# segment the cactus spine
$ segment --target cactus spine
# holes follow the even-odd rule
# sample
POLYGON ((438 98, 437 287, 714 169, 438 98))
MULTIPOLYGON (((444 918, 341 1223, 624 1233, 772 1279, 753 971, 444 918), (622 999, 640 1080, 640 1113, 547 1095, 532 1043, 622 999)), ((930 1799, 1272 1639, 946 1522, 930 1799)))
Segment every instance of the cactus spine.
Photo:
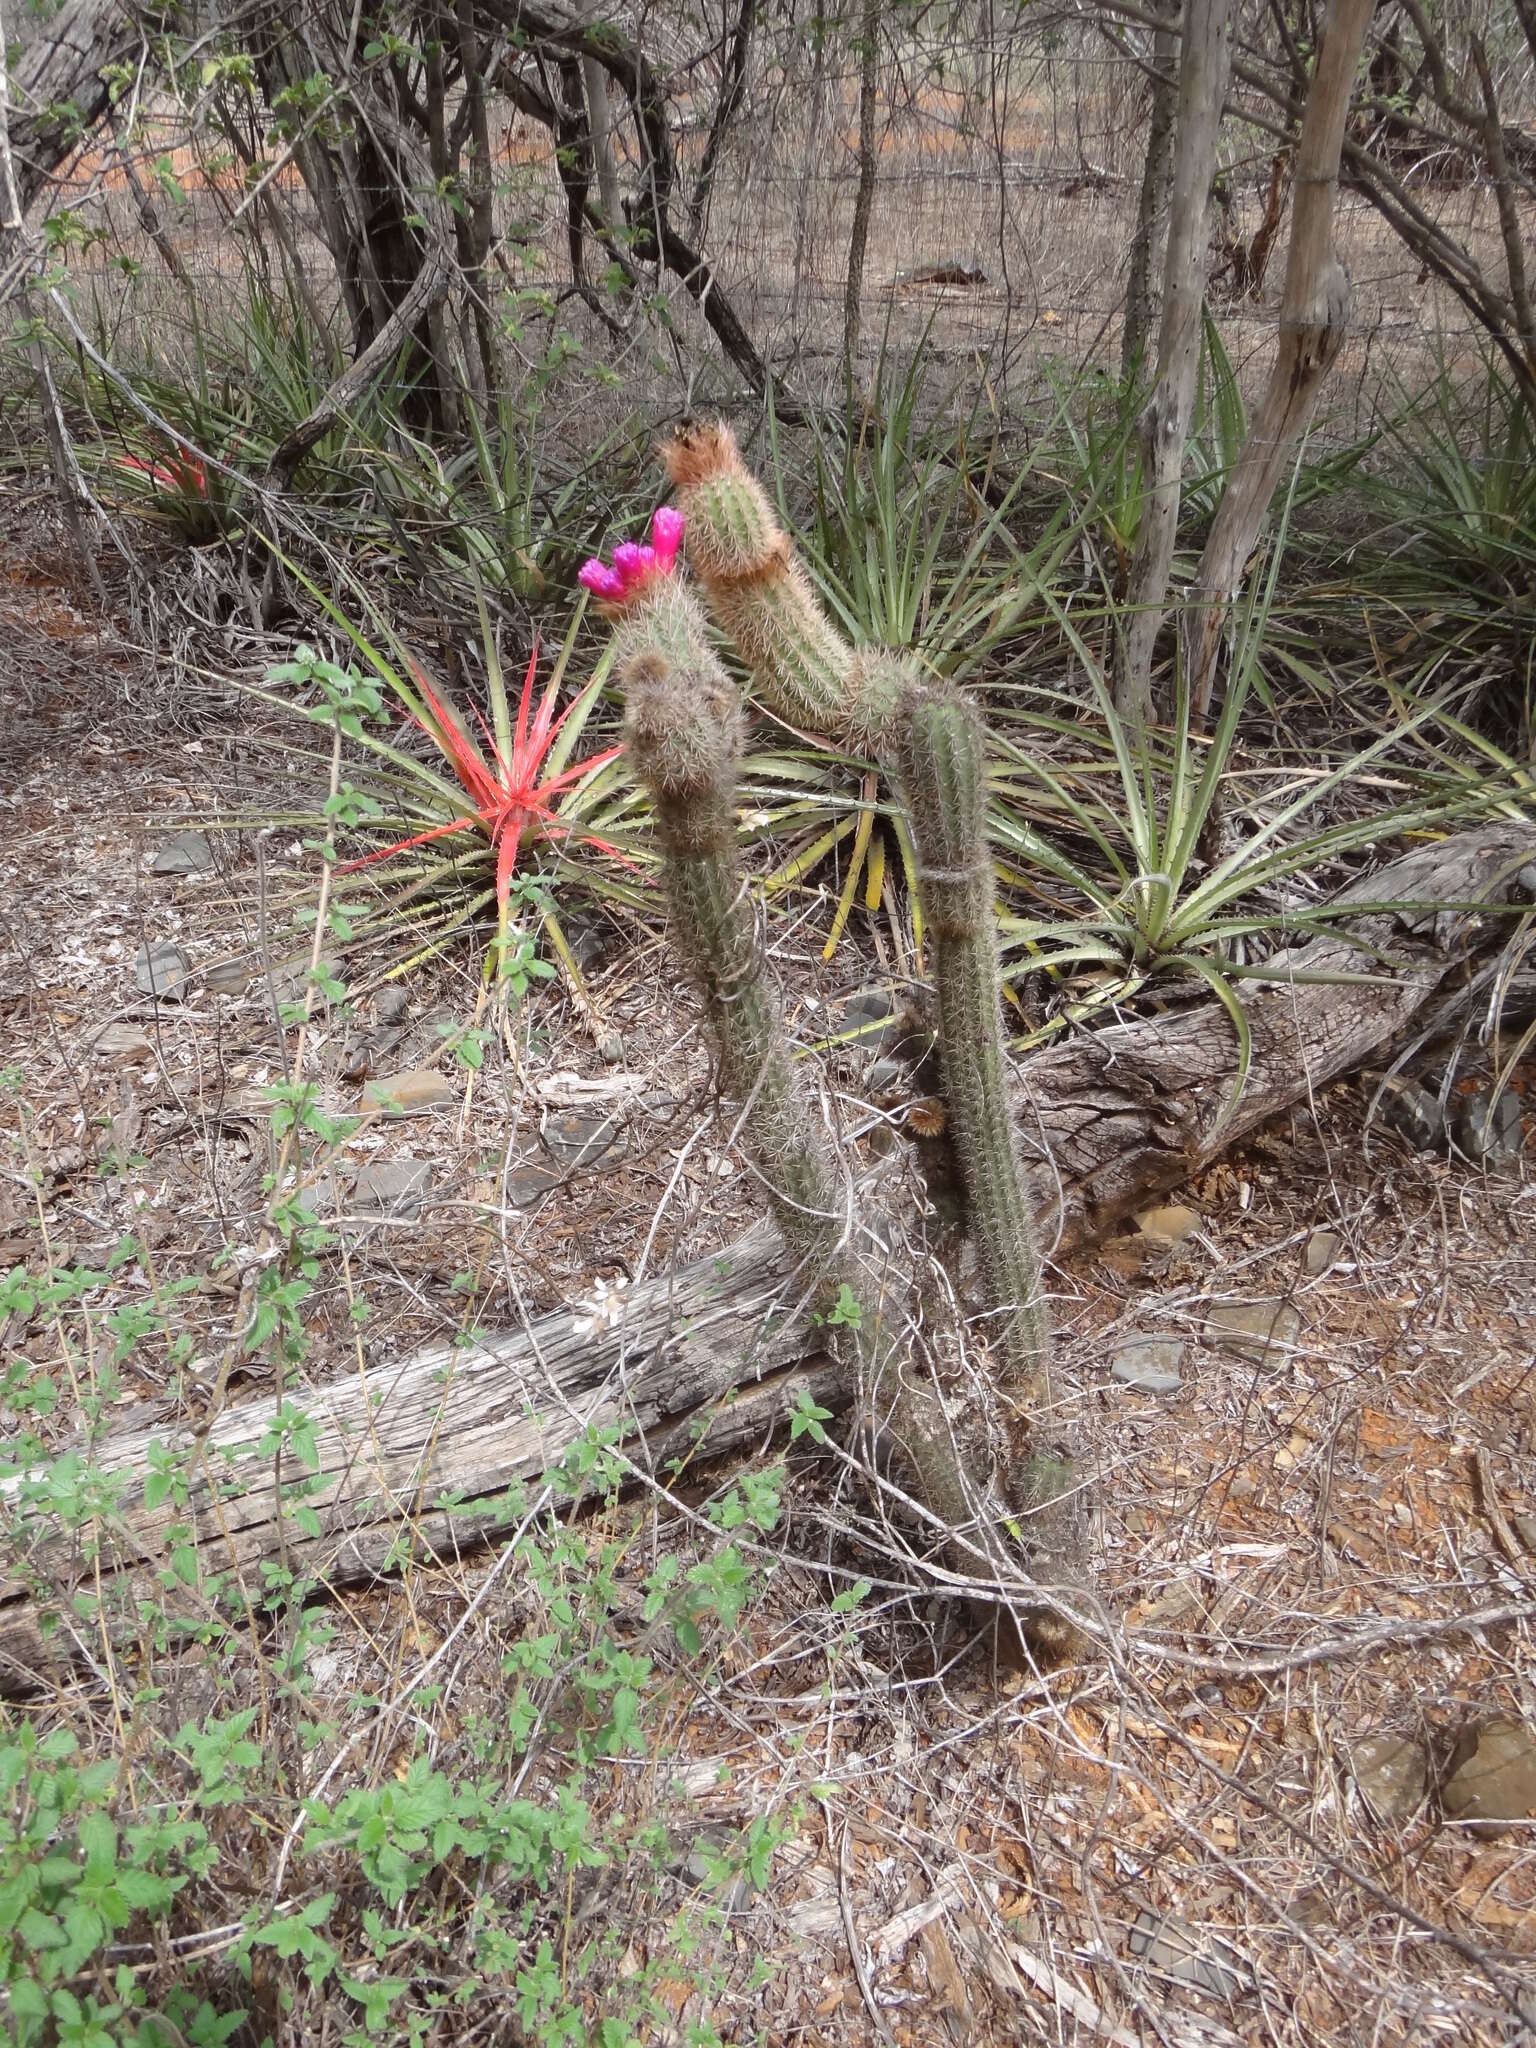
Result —
POLYGON ((896 727, 899 777, 918 855, 920 892, 936 952, 934 975, 940 1014, 939 1044, 949 1116, 966 1185, 969 1214, 991 1306, 1003 1319, 1000 1345, 1007 1386, 1035 1408, 1049 1405, 1049 1332, 1029 1209, 1017 1162, 1007 1095, 1001 1021, 1001 992, 994 931, 992 870, 985 839, 984 740, 978 716, 952 691, 916 686, 909 692, 896 727))

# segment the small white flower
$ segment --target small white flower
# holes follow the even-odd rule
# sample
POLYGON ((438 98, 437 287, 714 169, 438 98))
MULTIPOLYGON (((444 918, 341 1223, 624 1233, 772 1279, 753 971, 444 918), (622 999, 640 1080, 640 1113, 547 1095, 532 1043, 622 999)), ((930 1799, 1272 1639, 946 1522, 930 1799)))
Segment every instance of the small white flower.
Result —
POLYGON ((610 1286, 600 1278, 594 1283, 594 1298, 579 1305, 584 1312, 573 1317, 572 1333, 579 1338, 605 1332, 619 1325, 625 1306, 624 1295, 629 1283, 626 1277, 621 1276, 610 1286))

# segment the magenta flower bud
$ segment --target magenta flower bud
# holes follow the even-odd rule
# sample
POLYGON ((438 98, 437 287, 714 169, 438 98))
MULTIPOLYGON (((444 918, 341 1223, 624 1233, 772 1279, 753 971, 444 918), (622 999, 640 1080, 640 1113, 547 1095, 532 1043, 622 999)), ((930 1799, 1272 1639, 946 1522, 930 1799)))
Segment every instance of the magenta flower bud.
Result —
POLYGON ((634 541, 624 541, 613 549, 613 567, 622 580, 626 590, 630 589, 645 575, 647 550, 634 541))
POLYGON ((674 566, 684 531, 684 514, 674 506, 662 506, 653 516, 652 539, 657 569, 664 574, 670 573, 674 566))
POLYGON ((601 601, 614 604, 622 602, 626 589, 625 582, 616 569, 595 558, 589 558, 578 571, 578 582, 601 601))

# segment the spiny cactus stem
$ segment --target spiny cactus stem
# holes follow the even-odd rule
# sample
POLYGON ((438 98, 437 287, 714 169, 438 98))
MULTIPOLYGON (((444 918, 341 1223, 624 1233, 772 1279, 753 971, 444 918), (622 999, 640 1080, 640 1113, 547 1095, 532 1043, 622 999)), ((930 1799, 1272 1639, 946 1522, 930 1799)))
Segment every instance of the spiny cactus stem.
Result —
POLYGON ((992 1308, 1002 1317, 1003 1381, 1034 1410, 1049 1405, 1049 1327, 1043 1303, 1031 1219, 1014 1149, 1001 1026, 1001 992, 992 915, 992 874, 984 836, 983 739, 979 721, 954 691, 910 688, 898 713, 896 738, 902 785, 918 854, 920 892, 934 940, 934 979, 939 1003, 940 1051, 947 1105, 968 1197, 970 1219, 992 1308))

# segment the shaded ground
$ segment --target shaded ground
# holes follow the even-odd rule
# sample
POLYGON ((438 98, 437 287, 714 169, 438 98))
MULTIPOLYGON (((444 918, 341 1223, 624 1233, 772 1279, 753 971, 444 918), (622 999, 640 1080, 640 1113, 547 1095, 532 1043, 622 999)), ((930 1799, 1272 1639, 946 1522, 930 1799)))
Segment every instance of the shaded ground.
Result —
MULTIPOLYGON (((654 1560, 712 1556, 698 1513, 715 1474, 605 1510, 595 1526, 618 1546, 616 1629, 654 1662, 660 1707, 652 1749, 594 1772, 586 1794, 625 1853, 583 1874, 561 1903, 565 1933, 618 1932, 610 1973, 647 1979, 677 2039, 706 2018, 723 2040, 904 2042, 1516 2040, 1536 1946, 1536 1825, 1482 1835, 1447 1811, 1458 1740, 1497 1721, 1536 1727, 1536 1402, 1536 1199, 1528 1164, 1496 1178, 1411 1152, 1380 1127, 1361 1140, 1367 1090, 1346 1082, 1184 1191, 1189 1233, 1169 1243, 1130 1233, 1055 1274, 1065 1382, 1094 1472, 1101 1590, 1125 1629, 1111 1668, 997 1675, 951 1609, 891 1559, 845 1473, 797 1449, 777 1526, 739 1539, 756 1570, 750 1604, 698 1667, 639 1608, 654 1560), (1256 1357, 1207 1341, 1212 1304, 1273 1298, 1297 1311, 1294 1341, 1256 1357), (1119 1341, 1139 1331, 1184 1341, 1177 1392, 1140 1392, 1107 1370, 1119 1341), (767 1815, 775 1825, 771 1861, 722 1887, 715 1863, 767 1815), (678 1947, 679 1912, 710 1902, 699 1949, 678 1947), (862 1606, 831 1606, 852 1574, 871 1582, 862 1606)), ((283 1069, 270 987, 283 974, 277 910, 305 860, 283 832, 257 847, 218 819, 289 782, 281 748, 226 691, 86 623, 54 576, 61 549, 35 504, 15 511, 0 572, 0 878, 0 1063, 8 1072, 0 1265, 101 1266, 126 1232, 145 1255, 94 1300, 98 1335, 138 1291, 176 1302, 169 1326, 109 1370, 107 1349, 70 1352, 49 1317, 12 1317, 4 1351, 61 1384, 45 1434, 62 1444, 95 1388, 119 1422, 187 1428, 236 1316, 227 1254, 257 1245, 271 1142, 266 1086, 283 1069), (135 987, 134 956, 151 939, 180 944, 195 973, 187 1001, 154 1003, 135 987), (153 858, 190 815, 209 824, 211 872, 156 874, 153 858)), ((750 1188, 712 1116, 708 1069, 667 957, 641 924, 589 935, 594 1026, 552 988, 473 1074, 449 1049, 475 1011, 473 964, 449 962, 411 976, 401 1036, 380 1043, 377 991, 359 977, 355 1024, 321 1015, 308 1043, 329 1109, 357 1110, 369 1066, 435 1070, 445 1100, 412 1119, 369 1119, 326 1166, 323 1191, 342 1236, 312 1299, 311 1379, 369 1371, 454 1331, 587 1304, 623 1272, 724 1245, 754 1212, 750 1188), (417 1166, 403 1216, 383 1220, 358 1194, 383 1162, 417 1166), (614 1143, 582 1160, 593 1126, 612 1122, 614 1143)), ((547 1623, 551 1595, 502 1555, 345 1595, 315 1680, 334 1735, 307 1763, 362 1782, 398 1767, 411 1724, 450 1760, 504 1691, 503 1652, 547 1623), (423 1668, 440 1689, 411 1704, 423 1668)), ((98 1676, 46 1707, 110 1747, 109 1686, 98 1676)), ((852 962, 800 1020, 813 1037, 859 977, 852 962)), ((180 1699, 206 1682, 162 1652, 149 1668, 180 1699)), ((259 1819, 244 1859, 258 1889, 278 1859, 259 1819)), ((786 938, 789 970, 820 948, 786 938)))

